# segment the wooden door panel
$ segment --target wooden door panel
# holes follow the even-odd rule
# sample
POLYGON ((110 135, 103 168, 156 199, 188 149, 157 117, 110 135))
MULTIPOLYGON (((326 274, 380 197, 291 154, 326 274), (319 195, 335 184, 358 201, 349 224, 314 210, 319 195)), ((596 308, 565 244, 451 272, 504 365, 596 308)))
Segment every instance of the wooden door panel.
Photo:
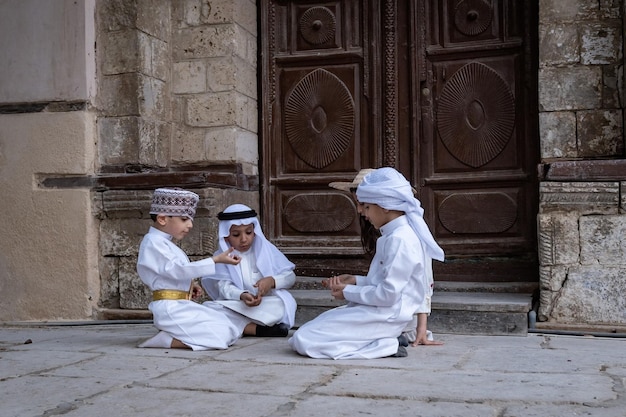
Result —
POLYGON ((446 252, 448 260, 445 265, 438 265, 439 279, 458 279, 460 269, 477 271, 475 280, 536 280, 535 216, 537 204, 535 171, 538 155, 538 139, 531 127, 536 116, 528 87, 534 85, 532 74, 527 71, 531 57, 527 56, 532 39, 531 33, 519 33, 529 15, 510 12, 520 10, 519 2, 504 0, 448 0, 443 2, 428 0, 423 8, 428 11, 424 23, 427 27, 423 62, 426 75, 421 94, 422 130, 419 177, 420 196, 436 238, 446 252), (481 269, 474 266, 491 264, 489 277, 480 277, 481 269), (516 265, 521 275, 512 276, 506 265, 516 265))
POLYGON ((329 188, 328 183, 335 181, 351 181, 361 168, 373 166, 376 159, 374 140, 368 121, 374 120, 371 105, 371 82, 376 73, 371 64, 372 54, 364 47, 368 15, 364 14, 369 2, 355 0, 322 2, 265 0, 261 2, 262 20, 269 36, 263 39, 263 73, 268 85, 264 90, 262 218, 267 235, 285 253, 297 260, 299 256, 352 255, 361 253, 360 232, 355 204, 348 194, 329 188))

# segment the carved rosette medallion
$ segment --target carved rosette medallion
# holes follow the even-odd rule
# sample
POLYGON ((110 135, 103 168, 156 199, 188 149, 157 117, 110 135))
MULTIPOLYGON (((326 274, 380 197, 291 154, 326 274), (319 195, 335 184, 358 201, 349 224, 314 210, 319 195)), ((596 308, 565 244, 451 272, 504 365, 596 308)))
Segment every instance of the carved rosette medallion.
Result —
POLYGON ((354 221, 356 209, 351 199, 345 195, 326 193, 320 193, 318 194, 299 194, 289 199, 284 208, 284 217, 287 224, 300 233, 329 233, 342 231, 348 227, 354 221))
POLYGON ((490 1, 486 0, 460 0, 455 7, 454 12, 454 19, 455 27, 462 33, 468 36, 475 36, 482 33, 491 25, 492 19, 492 6, 490 1))
POLYGON ((336 160, 348 147, 352 139, 355 123, 355 106, 353 98, 345 84, 333 74, 323 69, 316 69, 299 81, 288 95, 285 101, 285 129, 288 140, 297 156, 313 168, 322 169, 336 160))
POLYGON ((502 192, 481 192, 479 193, 454 193, 445 198, 438 207, 438 214, 441 224, 450 232, 454 234, 488 234, 503 233, 513 226, 517 218, 517 204, 512 198, 502 192))
POLYGON ((327 7, 311 7, 303 13, 299 21, 299 26, 301 34, 304 40, 313 45, 322 45, 335 38, 336 24, 336 19, 332 12, 327 7))
POLYGON ((461 68, 445 83, 438 101, 437 118, 437 128, 442 141, 450 153, 461 162, 474 168, 481 167, 499 155, 510 140, 515 125, 515 104, 513 94, 504 80, 492 68, 480 63, 470 63, 461 68))

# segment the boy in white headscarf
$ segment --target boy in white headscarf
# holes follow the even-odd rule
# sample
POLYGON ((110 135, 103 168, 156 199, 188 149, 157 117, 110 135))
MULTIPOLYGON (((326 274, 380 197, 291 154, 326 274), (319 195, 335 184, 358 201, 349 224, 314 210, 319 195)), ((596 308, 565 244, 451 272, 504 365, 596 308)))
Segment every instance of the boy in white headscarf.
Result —
POLYGON ((398 357, 407 356, 407 351, 400 343, 398 337, 410 322, 429 292, 430 285, 426 270, 431 259, 444 260, 444 253, 434 239, 423 219, 423 211, 407 180, 395 168, 379 168, 365 176, 356 191, 358 201, 363 204, 363 215, 382 233, 376 244, 376 252, 366 276, 342 275, 329 278, 329 285, 334 298, 347 300, 349 304, 325 312, 300 327, 289 340, 290 346, 300 354, 316 358, 349 359, 367 359, 393 356, 398 357))
POLYGON ((236 317, 244 317, 247 321, 242 335, 266 337, 286 337, 295 320, 296 302, 286 289, 291 287, 295 281, 294 265, 271 243, 267 240, 262 231, 255 211, 242 204, 233 204, 218 214, 219 224, 219 248, 214 254, 226 252, 234 249, 242 261, 236 265, 219 265, 214 276, 202 278, 202 286, 213 299, 230 311, 229 316, 236 317))
POLYGON ((149 305, 154 325, 161 332, 137 346, 148 348, 184 348, 196 350, 217 349, 225 349, 238 339, 239 326, 233 323, 219 310, 202 305, 190 300, 190 287, 193 279, 203 275, 213 275, 217 264, 223 263, 236 265, 240 260, 227 252, 213 255, 213 257, 191 262, 182 249, 174 242, 182 240, 192 228, 199 196, 195 193, 177 188, 159 188, 154 191, 150 212, 153 224, 141 242, 138 255, 137 269, 140 279, 153 291, 153 300, 149 305))
MULTIPOLYGON (((402 334, 399 338, 400 343, 407 347, 410 342, 413 346, 424 345, 442 345, 443 343, 435 340, 431 331, 427 329, 428 316, 431 314, 431 300, 433 292, 434 282, 432 267, 432 262, 426 262, 425 267, 425 271, 429 285, 426 296, 416 312, 411 323, 405 328, 402 334)), ((361 240, 364 251, 371 259, 375 253, 376 249, 376 241, 380 236, 380 231, 373 227, 371 223, 364 217, 362 209, 363 203, 359 202, 356 196, 356 191, 358 186, 366 175, 376 169, 361 169, 352 182, 333 182, 329 183, 330 187, 346 192, 350 192, 355 202, 361 228, 361 240)), ((415 189, 411 188, 414 195, 418 192, 415 189)), ((327 281, 322 281, 325 286, 327 281)))

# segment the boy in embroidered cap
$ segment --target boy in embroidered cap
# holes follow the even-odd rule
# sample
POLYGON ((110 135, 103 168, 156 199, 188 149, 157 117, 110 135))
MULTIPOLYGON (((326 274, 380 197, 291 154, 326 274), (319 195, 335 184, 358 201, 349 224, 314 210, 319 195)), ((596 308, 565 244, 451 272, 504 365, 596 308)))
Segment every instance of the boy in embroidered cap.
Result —
POLYGON ((237 323, 241 323, 241 317, 245 318, 247 324, 240 328, 241 335, 267 337, 286 337, 295 320, 296 302, 287 289, 295 283, 294 265, 271 243, 267 240, 262 231, 255 211, 243 204, 233 204, 218 214, 219 224, 219 247, 216 254, 235 249, 242 260, 238 265, 217 265, 215 276, 203 278, 202 285, 212 298, 225 307, 225 313, 237 323), (215 281, 216 277, 222 280, 215 281))
POLYGON ((137 347, 170 348, 184 348, 196 350, 217 349, 225 349, 237 340, 236 327, 228 321, 220 310, 220 306, 202 305, 189 299, 189 290, 193 279, 201 276, 214 274, 216 265, 225 263, 235 265, 239 263, 239 258, 229 256, 231 252, 224 252, 202 260, 191 262, 181 248, 173 242, 183 239, 193 227, 193 221, 199 197, 196 193, 178 188, 160 188, 154 191, 150 212, 153 223, 140 245, 137 266, 137 271, 141 279, 153 292, 153 300, 149 305, 155 327, 160 330, 158 334, 142 343, 137 347))
POLYGON ((288 341, 291 347, 300 354, 316 358, 347 359, 363 359, 407 356, 407 352, 398 337, 412 320, 414 314, 424 302, 429 284, 425 273, 427 264, 431 258, 443 261, 444 253, 435 241, 422 217, 423 211, 408 182, 399 172, 392 168, 384 167, 367 174, 357 188, 356 195, 359 202, 363 204, 363 215, 382 233, 376 244, 376 251, 366 277, 346 274, 330 278, 328 285, 334 298, 348 301, 347 305, 327 311, 300 327, 288 341))

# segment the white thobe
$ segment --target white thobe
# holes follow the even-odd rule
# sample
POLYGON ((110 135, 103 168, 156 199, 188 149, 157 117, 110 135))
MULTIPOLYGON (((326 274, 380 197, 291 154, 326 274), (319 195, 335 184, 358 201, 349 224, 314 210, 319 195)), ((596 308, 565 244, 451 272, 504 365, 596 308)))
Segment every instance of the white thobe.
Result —
MULTIPOLYGON (((153 321, 156 328, 167 333, 195 350, 218 349, 225 349, 239 339, 248 321, 235 315, 229 310, 215 303, 209 302, 201 304, 185 299, 181 300, 164 300, 152 301, 148 307, 153 315, 153 321)), ((192 280, 197 277, 215 274, 215 262, 210 258, 191 262, 183 250, 173 243, 170 235, 151 227, 140 244, 137 267, 137 271, 142 281, 153 291, 162 289, 188 291, 192 280)))
MULTIPOLYGON (((219 298, 217 302, 247 317, 254 323, 269 326, 281 323, 285 323, 292 327, 294 322, 296 302, 286 289, 291 287, 295 282, 296 276, 293 270, 289 270, 273 275, 275 286, 269 293, 263 296, 262 301, 258 306, 249 307, 239 298, 244 291, 256 295, 258 290, 254 285, 264 277, 257 266, 255 250, 251 249, 240 254, 242 260, 236 267, 240 272, 229 279, 220 280, 218 284, 219 292, 219 298)), ((211 285, 203 279, 203 285, 211 285)))
POLYGON ((395 354, 399 347, 398 337, 424 302, 428 286, 424 268, 425 256, 424 251, 419 239, 409 225, 404 215, 384 225, 381 229, 381 236, 377 242, 376 252, 366 276, 357 276, 356 285, 349 285, 342 291, 349 304, 327 311, 300 327, 289 340, 290 346, 300 354, 316 358, 349 359, 365 359, 385 357, 395 354))

